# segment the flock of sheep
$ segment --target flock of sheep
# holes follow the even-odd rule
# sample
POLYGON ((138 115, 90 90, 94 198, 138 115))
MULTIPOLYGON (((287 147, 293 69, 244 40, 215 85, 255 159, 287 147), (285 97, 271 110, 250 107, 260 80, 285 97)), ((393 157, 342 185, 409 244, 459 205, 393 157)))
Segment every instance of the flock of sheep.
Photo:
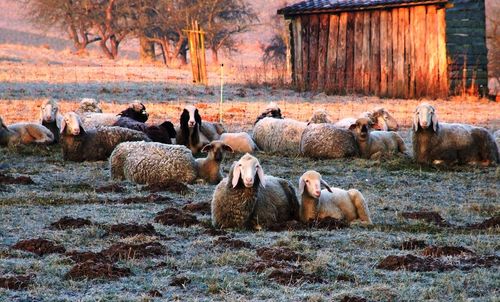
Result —
MULTIPOLYGON (((222 124, 203 121, 199 111, 195 106, 189 105, 184 108, 180 116, 180 125, 176 127, 168 120, 158 125, 145 125, 148 118, 145 106, 137 101, 118 114, 102 113, 98 103, 92 99, 83 99, 77 111, 60 114, 56 100, 47 100, 41 107, 40 123, 19 123, 6 126, 0 117, 0 146, 13 146, 21 144, 60 144, 64 160, 83 162, 109 159, 111 179, 126 180, 141 184, 164 185, 173 182, 192 183, 199 180, 216 185, 212 201, 212 222, 215 227, 261 229, 276 223, 292 220, 307 221, 329 217, 368 224, 372 223, 366 201, 361 192, 355 189, 345 190, 330 187, 317 171, 307 171, 299 179, 298 190, 287 180, 266 174, 258 159, 250 154, 257 150, 290 156, 300 155, 315 158, 332 158, 359 157, 369 159, 383 159, 395 156, 409 157, 404 141, 397 132, 399 123, 383 108, 361 114, 358 118, 347 118, 334 123, 325 110, 316 110, 308 122, 283 118, 280 108, 274 103, 269 104, 255 122, 252 135, 245 132, 227 133, 222 124), (245 154, 231 166, 228 176, 224 178, 221 171, 221 163, 226 152, 245 154), (192 155, 201 152, 207 153, 207 158, 196 158, 192 155)), ((500 132, 494 133, 497 140, 484 128, 461 124, 439 123, 434 106, 422 102, 415 110, 412 128, 413 157, 418 164, 455 164, 496 165, 499 161, 498 143, 500 132)))

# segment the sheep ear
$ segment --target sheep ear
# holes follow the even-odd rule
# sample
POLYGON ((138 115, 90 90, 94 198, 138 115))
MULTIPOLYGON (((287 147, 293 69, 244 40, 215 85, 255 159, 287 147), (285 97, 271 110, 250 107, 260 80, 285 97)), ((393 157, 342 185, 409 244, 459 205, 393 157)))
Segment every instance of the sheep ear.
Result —
POLYGON ((419 118, 419 114, 417 110, 414 115, 413 122, 413 130, 416 131, 418 130, 419 118))
POLYGON ((320 181, 321 183, 327 190, 328 191, 331 193, 332 193, 332 190, 330 186, 322 179, 320 181))
POLYGON ((305 181, 302 176, 299 178, 299 182, 298 193, 300 197, 303 194, 305 185, 305 181))
POLYGON ((199 109, 196 109, 195 112, 195 119, 196 123, 198 123, 201 127, 202 121, 201 117, 198 110, 199 109))
POLYGON ((63 134, 67 125, 66 121, 63 117, 63 119, 61 119, 60 126, 60 134, 63 134))
POLYGON ((80 129, 80 135, 85 135, 86 133, 85 129, 83 128, 84 127, 80 125, 79 127, 80 129))
POLYGON ((241 173, 241 169, 239 165, 238 167, 238 163, 237 165, 236 163, 233 169, 232 186, 234 189, 237 186, 240 178, 241 173))
POLYGON ((201 152, 207 153, 211 151, 212 149, 213 151, 214 146, 212 144, 208 144, 204 146, 201 150, 201 152))
POLYGON ((351 131, 355 129, 357 125, 355 124, 351 124, 349 128, 350 131, 351 129, 351 131))
POLYGON ((260 182, 260 184, 264 189, 266 185, 264 172, 262 168, 263 167, 261 167, 257 169, 257 174, 259 178, 260 182))
POLYGON ((433 111, 431 119, 433 126, 433 130, 436 131, 437 131, 438 125, 438 119, 436 114, 435 111, 433 111))
POLYGON ((223 144, 222 147, 223 150, 227 152, 234 153, 234 152, 233 148, 229 145, 227 144, 223 144))
POLYGON ((187 125, 189 118, 189 112, 185 109, 184 109, 180 117, 180 124, 183 125, 187 126, 187 125))

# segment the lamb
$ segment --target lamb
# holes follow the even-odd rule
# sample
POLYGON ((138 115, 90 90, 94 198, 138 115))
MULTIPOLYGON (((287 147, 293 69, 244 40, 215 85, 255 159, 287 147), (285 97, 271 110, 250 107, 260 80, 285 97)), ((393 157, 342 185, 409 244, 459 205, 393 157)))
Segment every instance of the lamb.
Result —
POLYGON ((318 109, 314 111, 312 115, 308 121, 307 125, 312 124, 328 123, 332 123, 332 121, 329 114, 328 113, 325 109, 318 109))
POLYGON ((367 204, 362 194, 356 189, 345 190, 337 188, 332 188, 324 181, 319 173, 310 169, 302 175, 299 180, 299 186, 298 193, 300 198, 300 220, 306 223, 311 220, 320 219, 330 217, 337 219, 345 220, 349 223, 358 219, 364 224, 372 224, 367 204), (320 190, 322 184, 326 189, 320 190))
POLYGON ((322 158, 329 159, 349 157, 354 157, 359 155, 359 150, 353 134, 348 130, 341 129, 336 127, 332 124, 310 124, 303 132, 300 144, 300 151, 303 156, 315 158, 322 158))
POLYGON ((401 153, 402 154, 406 154, 406 148, 403 140, 397 132, 387 131, 373 131, 371 120, 366 118, 359 118, 349 129, 354 133, 361 157, 367 159, 372 159, 377 160, 383 157, 388 158, 395 154, 401 153))
POLYGON ((198 178, 202 179, 211 184, 217 184, 222 178, 220 167, 223 157, 225 151, 233 152, 231 147, 219 141, 215 141, 205 146, 203 150, 208 153, 207 158, 195 160, 191 152, 187 147, 180 145, 167 145, 154 142, 150 143, 142 142, 128 142, 118 145, 112 154, 109 161, 110 165, 111 177, 114 179, 126 179, 137 183, 144 184, 164 185, 173 182, 181 182, 192 183, 198 178))
POLYGON ((64 160, 75 161, 79 162, 84 161, 95 161, 104 160, 108 158, 116 146, 121 143, 127 141, 150 141, 146 134, 134 130, 118 127, 101 127, 96 129, 84 130, 79 116, 73 112, 69 112, 64 115, 61 123, 61 127, 60 131, 63 156, 64 160))
POLYGON ((147 125, 143 123, 128 117, 120 117, 117 122, 112 126, 122 127, 135 130, 140 131, 144 133, 154 142, 158 142, 166 144, 173 144, 171 139, 176 137, 177 133, 175 130, 174 126, 170 121, 166 121, 159 125, 147 125))
POLYGON ((192 152, 194 154, 198 153, 202 148, 210 142, 210 141, 201 131, 202 120, 198 110, 195 106, 188 105, 184 108, 180 118, 180 129, 177 133, 176 139, 176 143, 188 147, 192 152))
POLYGON ((262 119, 266 118, 267 117, 279 119, 283 119, 283 117, 281 111, 281 110, 277 104, 273 102, 270 102, 259 116, 257 117, 255 123, 254 121, 254 125, 262 119))
POLYGON ((217 186, 214 191, 211 205, 212 223, 216 228, 244 228, 260 230, 276 223, 294 219, 298 219, 298 214, 299 206, 295 191, 291 183, 283 179, 265 175, 258 159, 248 154, 246 154, 231 166, 228 177, 224 178, 217 186))
POLYGON ((413 123, 412 132, 412 139, 414 156, 418 164, 466 164, 481 164, 485 166, 492 165, 496 165, 499 161, 498 147, 492 135, 484 128, 463 124, 455 123, 451 124, 438 122, 436 112, 434 107, 427 103, 423 103, 416 107, 413 123))
POLYGON ((41 108, 40 118, 41 124, 52 132, 54 138, 53 143, 58 143, 59 141, 60 124, 63 117, 59 112, 59 107, 57 101, 53 99, 49 99, 42 103, 41 108))
MULTIPOLYGON (((387 131, 396 131, 399 129, 399 125, 395 119, 388 111, 383 108, 378 108, 371 112, 365 112, 361 114, 358 118, 366 118, 370 119, 373 125, 372 128, 376 130, 387 131)), ((353 124, 356 123, 357 118, 346 118, 339 121, 334 124, 337 127, 347 129, 353 124)))
POLYGON ((118 114, 108 113, 85 113, 80 115, 83 125, 85 129, 91 129, 96 128, 102 126, 112 126, 118 121, 120 117, 128 117, 143 123, 147 121, 148 117, 145 106, 138 101, 135 101, 129 105, 129 107, 118 114))
POLYGON ((300 144, 302 135, 307 126, 307 123, 298 121, 291 119, 279 119, 267 117, 260 120, 253 128, 253 139, 260 150, 267 152, 271 152, 283 155, 296 156, 300 154, 300 144))
POLYGON ((255 143, 249 134, 245 132, 239 132, 237 133, 223 133, 219 139, 228 145, 229 145, 233 148, 234 152, 241 153, 252 153, 258 149, 255 143))
POLYGON ((54 137, 50 130, 44 126, 39 124, 33 123, 17 123, 6 126, 0 116, 0 146, 4 146, 13 147, 18 145, 37 144, 48 144, 53 143, 54 137))

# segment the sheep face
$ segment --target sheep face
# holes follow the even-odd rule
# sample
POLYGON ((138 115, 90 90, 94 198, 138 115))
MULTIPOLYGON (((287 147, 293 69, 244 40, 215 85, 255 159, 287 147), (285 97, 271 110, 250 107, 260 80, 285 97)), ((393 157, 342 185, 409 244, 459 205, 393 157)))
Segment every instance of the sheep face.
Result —
POLYGON ((80 118, 77 114, 73 112, 69 112, 64 115, 62 120, 61 121, 61 125, 60 132, 61 134, 65 133, 71 135, 76 136, 85 134, 85 132, 82 126, 81 127, 81 122, 80 118))
POLYGON ((299 180, 299 191, 298 189, 299 197, 305 193, 314 198, 318 200, 321 195, 321 186, 323 186, 330 192, 332 192, 331 187, 322 179, 321 174, 313 170, 309 170, 302 175, 299 180))
POLYGON ((237 186, 241 178, 243 183, 246 188, 252 188, 256 184, 260 183, 261 187, 265 187, 265 179, 264 172, 257 158, 254 157, 247 153, 237 162, 235 164, 233 170, 232 185, 234 189, 237 186))
POLYGON ((58 107, 56 102, 52 100, 49 100, 42 104, 41 109, 41 113, 40 118, 41 122, 45 122, 50 123, 56 121, 56 116, 58 111, 58 107))
POLYGON ((438 121, 437 116, 435 112, 435 108, 429 104, 425 103, 420 105, 416 108, 413 123, 413 130, 418 132, 419 127, 423 129, 428 129, 432 124, 432 129, 437 132, 438 125, 438 121))
POLYGON ((374 123, 372 126, 373 129, 385 131, 389 130, 396 130, 400 127, 399 126, 396 120, 388 111, 383 108, 377 108, 372 114, 372 118, 374 123))
POLYGON ((351 125, 349 129, 349 130, 353 131, 355 135, 360 141, 364 141, 368 140, 369 136, 369 134, 372 130, 372 128, 373 124, 371 120, 367 118, 361 118, 356 121, 356 123, 351 125))
POLYGON ((181 123, 181 127, 183 127, 194 128, 196 124, 201 125, 202 122, 201 117, 198 110, 195 106, 189 105, 184 108, 184 109, 180 119, 181 123))
POLYGON ((234 153, 232 147, 228 145, 221 141, 216 140, 218 141, 213 141, 210 143, 204 146, 201 152, 209 153, 208 157, 216 161, 217 162, 221 162, 224 158, 224 153, 227 152, 234 153))

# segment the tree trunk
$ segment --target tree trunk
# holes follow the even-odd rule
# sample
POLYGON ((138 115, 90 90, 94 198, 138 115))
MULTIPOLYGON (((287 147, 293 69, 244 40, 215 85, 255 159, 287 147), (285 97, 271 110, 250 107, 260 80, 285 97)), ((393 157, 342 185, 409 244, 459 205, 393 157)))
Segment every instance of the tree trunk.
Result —
POLYGON ((99 41, 99 46, 100 44, 101 49, 108 59, 114 59, 113 53, 109 50, 106 44, 106 41, 108 40, 101 39, 103 40, 99 41))
POLYGON ((155 51, 155 47, 154 42, 152 42, 145 37, 141 37, 139 38, 140 44, 140 60, 144 62, 154 62, 156 56, 155 51))

